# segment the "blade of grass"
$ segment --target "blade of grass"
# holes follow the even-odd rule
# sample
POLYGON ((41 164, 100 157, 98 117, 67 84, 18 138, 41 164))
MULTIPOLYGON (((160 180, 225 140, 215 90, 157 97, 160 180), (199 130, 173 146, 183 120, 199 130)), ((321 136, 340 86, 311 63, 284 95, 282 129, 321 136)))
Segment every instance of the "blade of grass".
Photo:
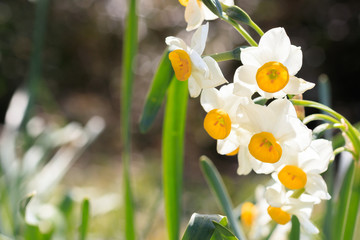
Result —
POLYGON ((80 229, 79 228, 80 238, 78 239, 83 240, 87 239, 86 238, 87 233, 88 229, 88 225, 90 217, 90 204, 88 199, 84 199, 82 203, 82 213, 80 229))
POLYGON ((29 73, 27 79, 26 85, 29 92, 29 99, 26 112, 23 121, 23 125, 29 118, 29 114, 32 110, 33 105, 35 100, 36 93, 41 75, 42 61, 42 55, 45 36, 46 25, 47 21, 47 17, 50 0, 40 0, 36 2, 35 23, 32 42, 32 49, 30 62, 29 73))
POLYGON ((134 207, 131 184, 130 173, 130 163, 131 141, 131 136, 130 132, 131 126, 130 124, 131 120, 131 105, 133 84, 134 72, 133 72, 135 61, 135 57, 137 50, 137 37, 138 21, 136 13, 137 0, 129 0, 128 11, 123 48, 122 84, 121 93, 121 129, 122 131, 121 138, 123 146, 122 156, 123 168, 124 201, 125 207, 125 238, 128 240, 135 240, 135 234, 134 207))
POLYGON ((156 73, 153 79, 152 84, 148 93, 143 111, 141 116, 140 123, 139 127, 141 132, 143 133, 147 132, 153 123, 162 104, 166 93, 174 74, 174 72, 170 61, 168 57, 169 52, 170 51, 166 50, 163 55, 156 73))
POLYGON ((293 215, 291 221, 292 225, 291 226, 291 230, 289 235, 289 239, 294 240, 300 240, 300 225, 299 221, 297 217, 293 215))
POLYGON ((219 173, 216 168, 211 161, 211 160, 204 156, 200 157, 200 165, 203 172, 209 185, 216 197, 221 207, 225 213, 228 218, 231 227, 234 232, 235 236, 240 240, 245 240, 246 238, 244 233, 233 213, 233 206, 228 193, 221 177, 219 173))
POLYGON ((183 82, 179 81, 174 77, 168 90, 168 94, 166 104, 164 120, 162 142, 163 174, 164 193, 168 235, 170 240, 179 240, 180 223, 181 201, 181 196, 184 150, 184 138, 186 115, 188 96, 188 86, 187 81, 183 82))

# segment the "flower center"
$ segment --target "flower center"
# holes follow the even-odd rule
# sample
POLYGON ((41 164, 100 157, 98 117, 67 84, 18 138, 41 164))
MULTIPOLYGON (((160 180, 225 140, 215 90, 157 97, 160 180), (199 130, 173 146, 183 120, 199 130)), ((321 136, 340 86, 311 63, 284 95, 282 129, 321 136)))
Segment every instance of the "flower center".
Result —
MULTIPOLYGON (((188 4, 189 0, 179 0, 180 4, 184 6, 185 8, 188 4)), ((202 1, 198 0, 197 1, 197 2, 200 7, 200 2, 202 1)))
POLYGON ((236 155, 239 151, 239 146, 238 148, 231 152, 226 154, 228 156, 232 156, 236 155))
POLYGON ((289 189, 295 190, 304 188, 306 184, 307 180, 307 176, 305 172, 300 168, 296 166, 288 165, 287 165, 279 172, 278 177, 280 181, 283 185, 289 189))
POLYGON ((252 156, 258 160, 267 163, 274 163, 278 161, 281 157, 282 153, 282 149, 281 147, 276 140, 272 133, 266 132, 263 132, 253 135, 248 146, 249 151, 252 156))
POLYGON ((223 139, 227 137, 230 133, 231 129, 231 121, 229 115, 224 110, 220 109, 214 109, 207 113, 207 114, 204 120, 204 127, 207 132, 212 138, 217 139, 223 139))
POLYGON ((175 73, 176 78, 181 81, 185 81, 186 80, 190 77, 191 73, 191 61, 189 56, 187 52, 183 50, 179 49, 172 51, 169 54, 169 58, 170 60, 175 73))
POLYGON ((268 62, 266 63, 257 70, 256 76, 256 80, 259 87, 261 89, 266 92, 273 93, 278 91, 284 88, 287 84, 289 80, 289 74, 287 69, 284 65, 279 62, 271 61, 273 62, 268 62))
POLYGON ((291 215, 288 213, 282 210, 281 208, 269 206, 267 210, 268 212, 268 213, 273 220, 279 224, 281 224, 283 225, 287 223, 291 220, 291 215))
POLYGON ((247 227, 251 227, 253 223, 256 216, 256 207, 253 203, 249 202, 244 202, 241 208, 241 222, 247 227))

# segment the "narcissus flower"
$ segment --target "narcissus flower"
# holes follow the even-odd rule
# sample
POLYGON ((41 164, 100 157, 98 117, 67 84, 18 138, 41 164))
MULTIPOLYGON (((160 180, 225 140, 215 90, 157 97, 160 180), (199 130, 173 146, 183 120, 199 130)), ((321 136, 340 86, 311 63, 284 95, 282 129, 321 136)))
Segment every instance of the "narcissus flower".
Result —
MULTIPOLYGON (((208 9, 204 3, 200 0, 179 0, 180 4, 184 6, 185 8, 185 20, 188 24, 186 30, 189 31, 196 29, 201 25, 204 20, 213 20, 217 18, 217 16, 208 9)), ((234 5, 234 1, 232 0, 220 0, 220 2, 224 3, 227 5, 234 5)))
POLYGON ((273 100, 268 106, 263 106, 255 104, 239 105, 237 122, 239 126, 247 131, 247 134, 243 134, 243 140, 246 144, 240 146, 239 150, 238 159, 239 164, 238 171, 239 175, 248 174, 252 169, 257 173, 263 173, 267 174, 273 172, 284 160, 287 156, 296 152, 304 151, 310 144, 312 137, 312 132, 297 118, 295 109, 289 100, 285 99, 273 100))
POLYGON ((327 189, 326 183, 320 174, 326 171, 330 160, 334 157, 333 153, 332 144, 330 141, 322 139, 318 139, 311 142, 310 146, 306 150, 295 155, 288 157, 286 163, 277 169, 273 176, 277 181, 277 179, 287 188, 293 190, 304 189, 306 193, 310 194, 310 195, 319 199, 318 203, 322 199, 326 200, 331 199, 327 189))
POLYGON ((208 112, 204 120, 204 127, 210 136, 217 140, 217 152, 224 155, 236 155, 242 139, 241 134, 241 129, 236 122, 237 117, 236 116, 239 104, 248 104, 251 100, 250 98, 237 96, 233 94, 233 84, 228 84, 223 86, 218 91, 216 88, 204 89, 201 95, 200 102, 205 111, 208 112))
POLYGON ((205 24, 195 32, 192 38, 190 48, 182 39, 175 37, 167 37, 165 41, 168 46, 170 51, 169 58, 174 69, 176 78, 181 81, 189 80, 188 82, 190 97, 198 97, 202 89, 213 88, 227 82, 223 75, 217 62, 212 58, 208 56, 202 58, 201 55, 204 50, 208 32, 208 24, 205 24))
POLYGON ((262 96, 266 98, 279 98, 283 97, 287 94, 300 94, 314 87, 314 84, 304 80, 295 76, 302 66, 302 52, 300 48, 290 44, 290 40, 283 28, 275 28, 266 32, 260 39, 258 47, 249 47, 242 50, 241 55, 241 60, 243 64, 236 70, 234 78, 235 88, 235 93, 241 96, 247 93, 242 92, 245 89, 250 89, 252 93, 257 92, 262 96))
POLYGON ((307 194, 303 194, 298 198, 292 198, 293 191, 287 191, 286 193, 284 186, 279 183, 275 183, 275 184, 267 188, 265 193, 265 197, 269 205, 267 211, 271 218, 276 222, 283 225, 289 223, 293 214, 298 218, 301 225, 301 229, 310 234, 317 234, 319 231, 314 224, 310 221, 310 217, 313 209, 314 204, 317 202, 317 199, 307 194))

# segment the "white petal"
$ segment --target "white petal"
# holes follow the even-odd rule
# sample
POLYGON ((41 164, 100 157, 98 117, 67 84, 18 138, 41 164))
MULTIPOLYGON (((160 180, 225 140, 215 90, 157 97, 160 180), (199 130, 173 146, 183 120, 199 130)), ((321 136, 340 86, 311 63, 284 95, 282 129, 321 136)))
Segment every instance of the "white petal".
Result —
POLYGON ((202 54, 205 48, 208 32, 209 26, 208 22, 199 28, 197 29, 192 38, 191 43, 191 48, 197 52, 200 56, 202 54))
POLYGON ((331 197, 328 192, 326 183, 322 177, 318 174, 307 174, 307 182, 305 188, 306 192, 307 192, 313 196, 318 198, 320 199, 329 200, 331 197))
POLYGON ((244 65, 248 65, 253 66, 258 68, 262 66, 264 64, 270 61, 274 61, 276 60, 273 55, 271 50, 269 49, 264 49, 257 47, 248 47, 244 49, 243 48, 240 55, 241 61, 244 65))
POLYGON ((228 82, 224 77, 220 68, 218 64, 212 57, 208 56, 207 56, 203 58, 203 61, 207 64, 209 71, 209 77, 207 80, 202 83, 202 87, 205 88, 207 88, 216 87, 228 82))
POLYGON ((217 151, 218 153, 223 155, 228 154, 234 151, 238 148, 240 144, 239 142, 239 138, 236 133, 236 132, 237 131, 232 129, 228 137, 222 140, 218 140, 217 143, 217 151))
POLYGON ((197 82, 193 77, 192 75, 191 75, 188 80, 188 83, 189 93, 192 98, 198 97, 200 95, 201 89, 201 88, 197 82))
POLYGON ((282 207, 284 198, 283 188, 281 184, 277 183, 276 183, 271 186, 266 188, 265 195, 266 200, 268 203, 270 205, 274 207, 282 207))
POLYGON ((310 147, 305 150, 305 151, 300 153, 299 155, 300 163, 301 168, 306 172, 317 173, 319 174, 324 172, 327 170, 329 163, 330 160, 334 157, 333 152, 332 144, 330 141, 323 139, 312 140, 310 147))
POLYGON ((294 76, 290 76, 289 78, 289 82, 288 83, 283 90, 285 93, 289 94, 293 94, 295 95, 303 93, 308 90, 313 88, 315 85, 314 83, 308 82, 300 78, 298 78, 294 76))
POLYGON ((186 30, 189 31, 196 29, 201 25, 204 19, 203 11, 201 9, 197 2, 197 0, 189 0, 185 10, 185 20, 188 24, 186 30))
POLYGON ((214 109, 218 109, 222 107, 224 104, 222 99, 220 95, 218 90, 214 88, 210 88, 208 89, 204 89, 201 94, 200 101, 201 104, 205 111, 208 112, 214 109))
POLYGON ((282 139, 287 146, 295 151, 299 152, 304 150, 310 145, 312 138, 312 131, 305 126, 297 117, 289 116, 288 121, 291 125, 295 133, 295 138, 291 135, 286 135, 282 136, 282 139))
POLYGON ((263 49, 267 49, 272 51, 273 61, 283 62, 288 58, 290 51, 291 46, 289 37, 287 35, 284 29, 285 28, 273 28, 265 33, 261 38, 259 42, 259 48, 263 49))
POLYGON ((202 78, 204 78, 208 77, 209 73, 209 69, 208 66, 198 53, 195 51, 191 50, 189 54, 191 61, 192 70, 191 75, 192 75, 196 78, 197 74, 198 75, 202 78))
POLYGON ((300 47, 297 47, 291 44, 290 53, 288 57, 283 64, 287 67, 290 76, 291 75, 296 75, 299 70, 301 69, 302 65, 302 63, 303 55, 300 47))
POLYGON ((217 15, 214 14, 211 10, 207 8, 205 4, 201 2, 201 8, 203 12, 204 16, 204 19, 207 20, 214 20, 218 18, 217 15))
POLYGON ((185 42, 181 39, 176 37, 170 36, 165 39, 166 44, 169 46, 169 50, 172 51, 177 49, 181 49, 186 51, 187 50, 187 46, 185 42))
POLYGON ((239 165, 237 170, 237 174, 240 175, 246 175, 250 173, 252 169, 251 166, 250 161, 249 163, 248 152, 247 147, 240 146, 238 156, 238 163, 239 165))
POLYGON ((253 170, 258 174, 269 174, 273 172, 275 170, 274 165, 275 164, 266 163, 262 163, 264 162, 259 161, 253 157, 251 155, 252 162, 251 160, 253 170))
POLYGON ((240 66, 236 71, 234 75, 234 94, 239 95, 237 96, 249 97, 249 98, 255 93, 258 88, 255 80, 256 72, 256 68, 249 66, 240 66))
POLYGON ((299 214, 295 216, 297 216, 299 221, 301 225, 301 228, 306 232, 310 234, 318 234, 319 232, 318 228, 307 218, 303 216, 300 214, 299 214))

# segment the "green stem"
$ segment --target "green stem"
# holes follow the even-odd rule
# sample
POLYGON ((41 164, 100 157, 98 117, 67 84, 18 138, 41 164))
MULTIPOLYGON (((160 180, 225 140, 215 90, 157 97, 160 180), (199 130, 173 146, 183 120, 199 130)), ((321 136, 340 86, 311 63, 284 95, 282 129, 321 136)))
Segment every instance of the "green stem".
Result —
POLYGON ((295 105, 299 105, 307 107, 311 107, 316 108, 325 112, 326 112, 336 118, 345 125, 345 133, 348 137, 351 142, 352 142, 354 149, 355 157, 354 155, 356 162, 359 158, 360 150, 360 134, 351 124, 346 118, 332 109, 322 104, 313 101, 294 99, 290 99, 291 102, 295 105))
POLYGON ((321 120, 330 122, 336 124, 334 123, 338 123, 340 122, 336 119, 328 115, 324 114, 312 114, 304 118, 303 123, 306 124, 312 121, 321 120))
POLYGON ((243 27, 233 20, 227 17, 222 17, 222 19, 232 25, 243 37, 251 46, 258 46, 258 45, 255 40, 251 37, 243 27))
POLYGON ((210 55, 206 55, 212 57, 215 61, 219 62, 231 60, 236 60, 240 61, 240 56, 241 48, 239 47, 233 50, 225 52, 212 54, 210 55))
POLYGON ((291 198, 296 198, 296 199, 300 197, 302 194, 303 193, 305 192, 305 188, 303 188, 301 189, 295 190, 291 196, 291 198))
POLYGON ((262 30, 255 22, 251 21, 249 25, 251 27, 261 36, 265 35, 264 34, 264 32, 262 30))

